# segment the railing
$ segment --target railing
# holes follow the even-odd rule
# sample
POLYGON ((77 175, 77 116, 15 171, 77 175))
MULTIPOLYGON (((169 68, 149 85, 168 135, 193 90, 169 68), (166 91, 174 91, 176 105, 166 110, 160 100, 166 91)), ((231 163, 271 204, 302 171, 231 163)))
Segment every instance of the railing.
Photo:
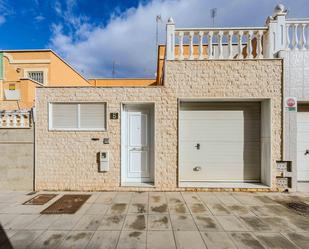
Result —
POLYGON ((286 49, 291 50, 309 50, 309 19, 287 19, 286 22, 286 49))
POLYGON ((192 60, 199 59, 242 59, 263 58, 262 45, 263 36, 267 29, 268 28, 260 28, 224 28, 220 29, 216 28, 210 29, 175 29, 175 42, 177 49, 173 47, 175 59, 181 60, 186 59, 192 60), (185 51, 184 46, 188 45, 188 51, 185 51))
POLYGON ((31 111, 29 110, 21 110, 19 111, 0 111, 0 128, 27 128, 31 127, 31 111))
POLYGON ((170 18, 167 24, 166 57, 167 60, 192 60, 215 59, 253 59, 276 58, 279 51, 288 50, 309 50, 309 19, 286 19, 287 11, 283 5, 279 4, 274 8, 274 15, 267 18, 266 27, 248 28, 221 28, 183 29, 175 28, 174 19, 170 18))

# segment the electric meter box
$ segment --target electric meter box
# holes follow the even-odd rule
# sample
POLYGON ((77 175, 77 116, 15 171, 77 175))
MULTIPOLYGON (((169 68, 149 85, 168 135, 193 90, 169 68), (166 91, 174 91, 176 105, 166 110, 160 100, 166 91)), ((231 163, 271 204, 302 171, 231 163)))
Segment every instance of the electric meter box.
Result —
POLYGON ((100 172, 104 172, 109 171, 109 152, 100 152, 100 159, 99 170, 100 172))

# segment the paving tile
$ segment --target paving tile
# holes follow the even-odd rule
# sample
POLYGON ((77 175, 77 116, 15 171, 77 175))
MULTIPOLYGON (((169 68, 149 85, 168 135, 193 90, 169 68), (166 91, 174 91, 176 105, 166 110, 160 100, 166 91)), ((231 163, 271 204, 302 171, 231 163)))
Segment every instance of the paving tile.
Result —
POLYGON ((215 195, 223 204, 228 205, 237 205, 242 204, 235 198, 234 197, 231 193, 218 192, 220 193, 215 193, 215 195))
POLYGON ((182 203, 173 203, 173 202, 168 204, 168 207, 170 214, 181 214, 190 213, 189 209, 188 209, 186 204, 184 202, 182 203))
POLYGON ((232 214, 237 215, 244 215, 253 214, 250 209, 250 208, 241 204, 240 205, 236 204, 238 205, 233 204, 235 205, 226 205, 226 207, 232 214))
POLYGON ((299 216, 299 215, 295 217, 289 217, 287 218, 289 222, 289 224, 291 224, 295 227, 297 231, 300 231, 309 232, 309 221, 308 217, 307 219, 302 216, 299 216))
POLYGON ((289 217, 293 218, 298 216, 297 214, 285 207, 279 204, 275 204, 277 205, 270 205, 258 206, 254 206, 250 207, 250 210, 258 216, 262 216, 260 217, 267 216, 274 216, 285 217, 289 217))
POLYGON ((176 245, 178 249, 189 249, 187 248, 194 249, 206 249, 205 243, 204 242, 199 232, 197 231, 176 231, 175 234, 176 245))
POLYGON ((73 228, 81 218, 83 216, 74 214, 75 215, 67 214, 61 214, 63 215, 59 215, 59 219, 58 219, 48 227, 48 230, 55 230, 53 231, 61 230, 59 231, 66 230, 72 230, 73 228))
POLYGON ((48 229, 48 227, 59 219, 61 217, 58 215, 41 215, 26 227, 25 229, 32 230, 43 230, 48 229))
POLYGON ((231 239, 228 235, 227 233, 221 232, 202 232, 201 234, 203 239, 204 239, 207 249, 236 249, 236 247, 231 239))
POLYGON ((23 249, 25 248, 35 240, 43 231, 37 231, 39 230, 33 231, 29 230, 25 231, 20 230, 22 231, 17 231, 10 239, 0 246, 1 249, 23 249))
POLYGON ((131 201, 131 203, 148 203, 149 198, 148 193, 149 192, 137 192, 133 193, 131 201))
POLYGON ((285 238, 286 237, 299 247, 303 249, 308 249, 309 247, 309 233, 298 233, 290 232, 288 233, 284 233, 285 238))
POLYGON ((265 203, 263 201, 256 198, 255 199, 255 194, 241 193, 232 193, 233 197, 238 200, 241 204, 249 206, 254 205, 264 205, 265 203))
POLYGON ((3 226, 6 229, 21 230, 28 226, 31 223, 41 215, 17 215, 15 218, 3 226))
POLYGON ((176 204, 183 203, 185 202, 180 192, 166 192, 167 203, 168 202, 170 204, 176 204))
POLYGON ((291 242, 279 233, 255 233, 256 237, 268 248, 275 249, 297 249, 297 247, 291 242))
POLYGON ((122 231, 118 242, 117 249, 145 249, 146 247, 146 232, 144 231, 122 231))
POLYGON ((219 223, 218 222, 215 218, 216 217, 204 215, 193 215, 195 222, 197 225, 199 230, 202 231, 221 231, 223 230, 219 223))
POLYGON ((110 204, 113 202, 113 198, 116 196, 116 192, 103 192, 105 193, 100 193, 98 197, 95 201, 94 203, 110 204))
POLYGON ((100 225, 98 228, 98 230, 121 230, 123 226, 123 224, 125 220, 125 216, 123 215, 105 215, 101 221, 100 225))
POLYGON ((84 203, 74 215, 82 215, 86 214, 87 210, 92 206, 92 203, 84 203))
POLYGON ((13 214, 0 214, 0 225, 3 227, 10 222, 17 216, 13 214))
POLYGON ((209 214, 209 215, 211 214, 208 208, 201 202, 199 203, 188 203, 188 206, 192 214, 209 214))
POLYGON ((210 203, 208 204, 207 205, 207 206, 213 215, 228 215, 232 213, 222 204, 218 203, 210 203))
POLYGON ((95 232, 83 231, 70 231, 60 245, 59 248, 63 249, 67 249, 69 248, 71 249, 75 248, 82 249, 86 248, 88 244, 94 233, 95 232))
POLYGON ((230 234, 238 249, 267 249, 261 243, 252 233, 247 232, 243 232, 235 233, 235 232, 230 234))
POLYGON ((125 224, 123 229, 126 230, 145 230, 147 226, 147 216, 143 214, 130 214, 126 216, 125 224))
POLYGON ((68 232, 66 231, 46 231, 43 233, 28 246, 29 249, 52 249, 56 248, 61 244, 65 237, 68 232))
POLYGON ((106 213, 107 214, 113 214, 115 215, 126 214, 128 209, 128 204, 126 203, 113 203, 109 208, 106 213))
POLYGON ((107 211, 109 207, 109 205, 99 203, 95 203, 93 204, 86 210, 85 214, 91 214, 100 215, 104 215, 107 211))
POLYGON ((103 220, 103 215, 86 215, 82 216, 74 227, 74 230, 79 231, 96 231, 101 224, 102 218, 103 220))
POLYGON ((200 198, 200 200, 206 204, 206 205, 212 203, 221 203, 221 201, 216 197, 214 193, 208 192, 210 193, 206 192, 201 192, 197 193, 200 198))
POLYGON ((260 217, 259 219, 268 224, 273 232, 279 232, 286 231, 284 232, 292 231, 296 231, 298 230, 297 227, 289 222, 287 221, 289 220, 283 217, 260 217))
POLYGON ((170 220, 169 215, 149 215, 148 218, 148 230, 170 230, 172 229, 170 220))
POLYGON ((272 231, 272 229, 270 225, 257 217, 257 216, 252 215, 248 215, 246 216, 242 216, 238 217, 251 229, 249 230, 256 231, 264 231, 262 232, 268 231, 272 231))
POLYGON ((148 207, 147 201, 146 203, 132 203, 130 204, 128 209, 128 213, 147 213, 148 207))
POLYGON ((170 215, 171 219, 172 227, 173 230, 192 231, 197 230, 197 228, 191 215, 170 215))
POLYGON ((168 206, 166 202, 161 202, 159 203, 150 203, 149 206, 149 213, 152 214, 167 214, 168 212, 168 206))
POLYGON ((201 201, 201 200, 197 194, 193 192, 181 192, 182 195, 184 200, 185 200, 186 203, 200 203, 201 201))
POLYGON ((176 246, 173 233, 172 231, 148 231, 147 234, 147 249, 176 249, 176 246))
POLYGON ((118 192, 113 199, 113 203, 124 203, 129 204, 131 201, 133 193, 131 192, 118 192))
POLYGON ((241 221, 234 216, 216 216, 216 217, 220 224, 226 232, 227 231, 247 231, 248 229, 246 226, 241 223, 241 221))
POLYGON ((166 200, 166 197, 164 192, 149 192, 149 202, 150 204, 155 203, 160 203, 164 202, 165 204, 166 200))
POLYGON ((120 235, 120 231, 96 231, 92 237, 87 247, 87 249, 115 249, 120 235))
POLYGON ((254 196, 254 198, 262 202, 264 203, 262 204, 277 204, 277 202, 265 195, 261 195, 257 194, 259 195, 254 196))

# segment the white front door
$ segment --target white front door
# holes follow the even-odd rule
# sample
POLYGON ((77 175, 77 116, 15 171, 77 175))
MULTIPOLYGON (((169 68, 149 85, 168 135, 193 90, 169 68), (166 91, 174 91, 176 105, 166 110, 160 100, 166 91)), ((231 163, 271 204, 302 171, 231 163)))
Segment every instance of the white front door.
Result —
POLYGON ((151 141, 151 112, 148 106, 138 105, 130 106, 125 106, 125 130, 124 134, 125 138, 125 146, 124 150, 125 155, 124 162, 125 167, 122 169, 125 171, 124 180, 126 182, 148 182, 152 181, 151 162, 151 141))
POLYGON ((298 112, 297 115, 297 180, 300 181, 309 181, 309 112, 298 112))

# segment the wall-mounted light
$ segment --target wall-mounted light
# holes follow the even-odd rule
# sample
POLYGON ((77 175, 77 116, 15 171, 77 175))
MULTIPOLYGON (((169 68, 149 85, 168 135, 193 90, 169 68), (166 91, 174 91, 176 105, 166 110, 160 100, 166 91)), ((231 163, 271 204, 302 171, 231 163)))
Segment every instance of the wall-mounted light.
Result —
POLYGON ((17 68, 16 71, 18 73, 22 72, 21 71, 21 68, 17 68))

